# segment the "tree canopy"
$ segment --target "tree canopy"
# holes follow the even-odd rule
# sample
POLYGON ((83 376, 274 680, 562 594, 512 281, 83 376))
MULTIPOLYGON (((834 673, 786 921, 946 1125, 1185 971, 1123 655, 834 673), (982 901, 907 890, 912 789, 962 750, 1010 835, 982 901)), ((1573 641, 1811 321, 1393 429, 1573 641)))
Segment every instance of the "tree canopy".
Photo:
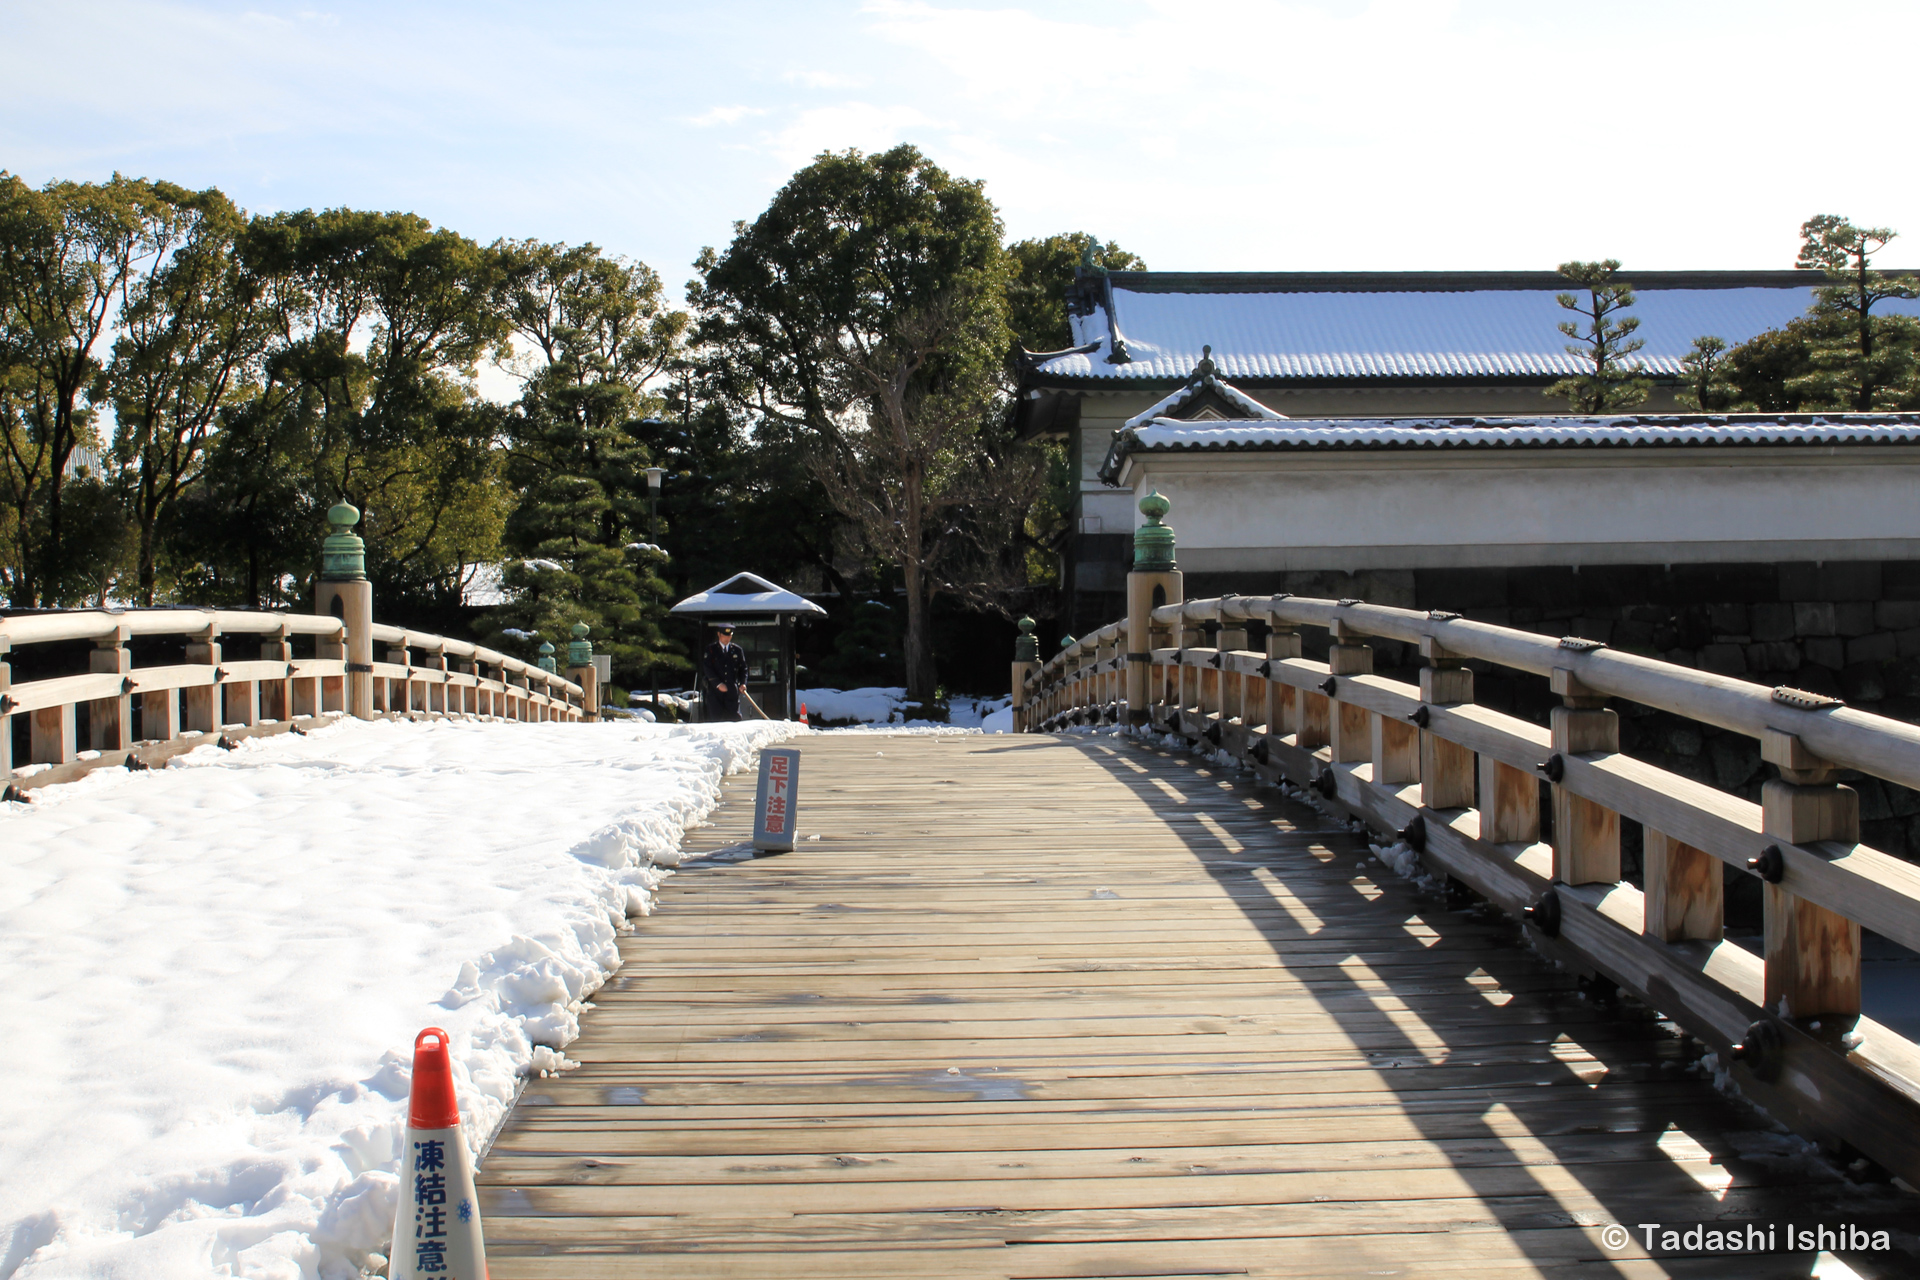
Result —
POLYGON ((1559 267, 1560 274, 1584 288, 1585 300, 1570 291, 1557 294, 1558 305, 1581 316, 1581 322, 1563 321, 1556 327, 1574 341, 1564 349, 1589 363, 1588 371, 1559 381, 1547 388, 1546 395, 1568 399, 1573 412, 1588 414, 1616 413, 1645 401, 1652 383, 1642 375, 1640 363, 1629 358, 1644 347, 1644 340, 1633 337, 1640 320, 1624 314, 1635 302, 1632 286, 1616 277, 1621 263, 1610 259, 1598 262, 1567 262, 1559 267))
POLYGON ((755 222, 736 224, 736 236, 725 252, 705 251, 690 293, 704 387, 748 416, 756 439, 799 444, 824 492, 868 552, 899 569, 906 599, 909 696, 931 699, 938 684, 928 623, 935 594, 968 591, 1017 566, 1012 530, 1039 482, 1039 462, 1006 436, 1007 284, 1012 271, 998 216, 979 183, 951 176, 909 145, 878 154, 827 153, 793 176, 755 222))

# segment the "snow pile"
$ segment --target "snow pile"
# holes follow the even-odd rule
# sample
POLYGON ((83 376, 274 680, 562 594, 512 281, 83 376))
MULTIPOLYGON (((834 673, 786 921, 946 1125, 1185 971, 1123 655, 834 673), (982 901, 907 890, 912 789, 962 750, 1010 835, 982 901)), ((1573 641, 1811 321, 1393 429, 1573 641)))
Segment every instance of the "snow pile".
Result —
POLYGON ((799 690, 796 694, 797 701, 806 705, 810 723, 847 723, 880 724, 901 723, 905 721, 906 692, 904 688, 871 687, 851 690, 840 690, 823 688, 799 690))
POLYGON ((906 689, 899 687, 874 687, 851 690, 807 689, 796 693, 797 702, 806 704, 810 724, 842 726, 909 726, 1004 732, 1012 731, 1011 698, 1005 697, 995 699, 958 695, 948 698, 949 721, 908 720, 906 689))
POLYGON ((308 736, 245 740, 231 754, 206 747, 149 774, 105 771, 0 808, 0 1024, 8 1028, 15 1069, 0 1104, 0 1277, 355 1276, 391 1230, 413 1036, 427 1024, 447 1029, 469 1142, 478 1149, 502 1121, 520 1076, 561 1067, 582 1003, 618 962, 615 935, 677 861, 680 835, 718 800, 721 777, 750 765, 758 748, 800 731, 784 722, 661 727, 630 720, 611 724, 340 723, 308 736))

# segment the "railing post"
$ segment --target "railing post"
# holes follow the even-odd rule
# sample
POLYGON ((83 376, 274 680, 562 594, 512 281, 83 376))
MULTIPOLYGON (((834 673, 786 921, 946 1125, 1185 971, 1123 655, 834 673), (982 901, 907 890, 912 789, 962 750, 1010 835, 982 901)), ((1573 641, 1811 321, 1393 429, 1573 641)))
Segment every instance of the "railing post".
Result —
POLYGON ((1134 563, 1127 577, 1128 622, 1127 683, 1128 723, 1136 728, 1147 724, 1150 716, 1149 680, 1154 642, 1152 610, 1159 606, 1183 603, 1183 572, 1176 566, 1174 530, 1162 522, 1170 510, 1171 503, 1155 491, 1139 499, 1138 508, 1147 521, 1134 532, 1134 563))
MULTIPOLYGON (((258 708, 261 718, 284 722, 292 719, 293 694, 291 677, 284 676, 278 679, 259 682, 258 687, 258 708)), ((276 638, 262 642, 260 649, 260 660, 286 663, 290 672, 292 659, 292 648, 289 629, 284 625, 276 638)))
POLYGON ((353 717, 365 720, 374 718, 372 662, 374 651, 371 583, 365 578, 364 540, 350 531, 360 520, 360 511, 344 501, 331 508, 327 516, 334 532, 324 542, 321 575, 316 587, 315 611, 340 618, 346 625, 346 709, 353 717))
MULTIPOLYGON (((1426 731, 1420 733, 1419 774, 1423 806, 1434 809, 1463 809, 1475 807, 1474 753, 1470 749, 1426 731)), ((1418 673, 1422 703, 1442 707, 1469 704, 1473 701, 1473 673, 1432 637, 1422 637, 1419 651, 1429 664, 1418 673)))
MULTIPOLYGON (((10 663, 0 660, 0 783, 6 783, 12 779, 13 728, 12 702, 8 691, 12 688, 10 663)), ((4 658, 11 650, 11 641, 0 637, 0 659, 4 658)))
MULTIPOLYGON (((1295 705, 1292 686, 1275 678, 1266 682, 1267 698, 1266 719, 1268 735, 1278 738, 1297 731, 1292 709, 1295 705)), ((1270 662, 1301 657, 1301 636, 1291 624, 1270 621, 1265 649, 1270 662)))
POLYGON ((1010 673, 1012 726, 1013 733, 1025 733, 1030 731, 1026 682, 1039 665, 1037 659, 1038 643, 1033 634, 1036 624, 1034 618, 1023 616, 1017 623, 1019 634, 1015 641, 1010 673))
MULTIPOLYGON (((1329 714, 1329 743, 1333 762, 1354 762, 1371 760, 1373 747, 1372 714, 1362 707, 1339 699, 1336 685, 1333 706, 1329 714)), ((1336 678, 1373 673, 1373 649, 1360 642, 1364 637, 1336 618, 1329 627, 1334 642, 1329 649, 1329 673, 1336 678)))
MULTIPOLYGON (((1770 882, 1764 885, 1765 1001, 1768 1009, 1793 1018, 1856 1016, 1861 1012, 1861 925, 1770 882)), ((1828 841, 1850 846, 1859 840, 1859 793, 1834 781, 1835 766, 1808 750, 1796 735, 1768 728, 1762 738, 1762 757, 1779 768, 1780 778, 1762 784, 1762 832, 1798 846, 1828 841)))
POLYGON ((216 623, 192 638, 186 649, 186 663, 214 667, 215 679, 211 684, 187 687, 181 690, 183 731, 193 733, 213 732, 219 728, 222 708, 222 691, 219 684, 219 665, 221 661, 220 627, 216 623))
MULTIPOLYGON (((1555 783, 1552 789, 1554 809, 1553 867, 1555 880, 1569 885, 1618 883, 1620 876, 1620 830, 1618 814, 1555 783)), ((1551 676, 1552 691, 1562 697, 1565 705, 1551 709, 1552 751, 1563 756, 1618 752, 1619 746, 1618 714, 1604 707, 1604 696, 1581 683, 1571 670, 1556 667, 1551 676)))
MULTIPOLYGON (((116 696, 90 701, 89 706, 89 738, 91 748, 99 751, 120 750, 131 747, 132 699, 130 693, 124 692, 116 696)), ((127 645, 131 630, 123 623, 109 635, 95 639, 96 648, 90 656, 90 670, 95 673, 122 675, 124 683, 131 670, 131 657, 127 645)))
POLYGON ((380 683, 380 697, 375 706, 388 712, 408 713, 415 709, 413 705, 413 683, 411 677, 411 665, 410 649, 404 634, 400 644, 389 646, 386 656, 387 664, 403 667, 403 676, 398 680, 399 698, 395 697, 395 681, 390 678, 383 678, 380 683))
POLYGON ((579 685, 583 693, 581 710, 583 717, 591 721, 598 718, 599 696, 591 642, 587 638, 590 632, 588 624, 580 621, 571 627, 571 639, 568 646, 568 678, 579 685))

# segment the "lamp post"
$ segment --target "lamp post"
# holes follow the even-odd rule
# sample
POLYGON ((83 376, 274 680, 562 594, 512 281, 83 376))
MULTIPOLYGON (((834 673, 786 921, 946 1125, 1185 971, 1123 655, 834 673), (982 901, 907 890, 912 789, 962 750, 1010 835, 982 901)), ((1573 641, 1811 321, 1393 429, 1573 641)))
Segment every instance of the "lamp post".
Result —
MULTIPOLYGON (((659 546, 658 521, 658 505, 665 472, 664 468, 657 466, 645 467, 649 496, 649 541, 657 550, 659 546)), ((651 707, 656 719, 659 712, 657 666, 656 662, 650 664, 651 707)))

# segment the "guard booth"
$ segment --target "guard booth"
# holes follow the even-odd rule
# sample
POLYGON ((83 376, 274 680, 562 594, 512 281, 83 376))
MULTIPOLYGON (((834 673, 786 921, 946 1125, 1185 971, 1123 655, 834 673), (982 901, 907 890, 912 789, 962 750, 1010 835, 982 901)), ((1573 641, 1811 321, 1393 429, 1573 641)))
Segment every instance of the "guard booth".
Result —
MULTIPOLYGON (((796 684, 794 673, 794 628, 799 617, 826 616, 826 610, 801 596, 755 574, 743 572, 675 604, 670 613, 698 621, 703 625, 694 653, 697 673, 699 657, 713 638, 712 624, 727 622, 735 627, 734 643, 744 651, 748 665, 747 694, 769 718, 797 719, 796 684)), ((752 707, 742 703, 742 718, 754 718, 752 707)))

